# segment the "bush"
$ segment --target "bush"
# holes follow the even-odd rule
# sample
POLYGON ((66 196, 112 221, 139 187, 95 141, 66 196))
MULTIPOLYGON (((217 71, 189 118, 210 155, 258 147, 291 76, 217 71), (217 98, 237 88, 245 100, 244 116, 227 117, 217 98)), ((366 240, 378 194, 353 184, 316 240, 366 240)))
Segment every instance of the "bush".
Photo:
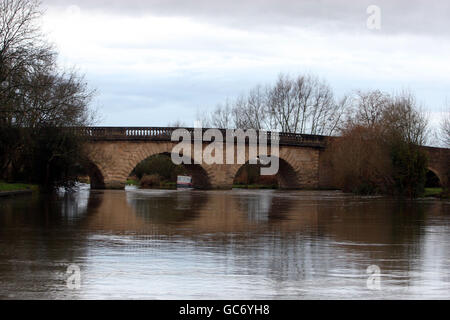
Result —
MULTIPOLYGON (((64 187, 69 188, 73 186, 78 177, 83 174, 82 170, 82 166, 85 160, 85 156, 83 147, 84 139, 72 131, 63 128, 49 127, 40 127, 42 128, 26 129, 20 130, 20 135, 16 141, 12 142, 20 146, 16 152, 9 154, 9 158, 6 162, 8 168, 4 172, 8 179, 12 181, 18 181, 40 185, 42 191, 52 191, 60 187, 64 187)), ((9 130, 14 133, 18 130, 13 128, 9 130)))
POLYGON ((425 190, 427 167, 427 156, 418 146, 405 144, 395 144, 392 148, 393 177, 395 184, 394 194, 405 196, 413 198, 423 194, 425 190))
POLYGON ((141 178, 140 182, 140 186, 143 188, 146 188, 159 187, 161 182, 161 177, 157 174, 153 174, 151 175, 145 175, 141 178))
POLYGON ((365 195, 369 194, 388 193, 392 186, 392 167, 389 153, 389 149, 380 138, 380 134, 378 128, 368 128, 360 126, 356 126, 346 130, 341 138, 333 141, 331 145, 326 151, 331 159, 331 163, 334 173, 334 180, 338 188, 348 192, 352 192, 365 195))
POLYGON ((384 139, 382 134, 374 128, 354 127, 349 130, 339 139, 333 142, 332 146, 326 151, 330 153, 335 182, 339 188, 345 191, 364 195, 375 194, 388 194, 404 196, 414 198, 423 194, 426 182, 427 164, 426 154, 416 145, 400 139, 384 139))
POLYGON ((366 194, 380 193, 416 197, 421 195, 424 191, 427 168, 427 157, 420 147, 426 141, 427 127, 427 120, 418 107, 413 96, 407 93, 394 97, 372 93, 366 94, 360 93, 356 108, 356 115, 350 117, 346 125, 341 129, 342 137, 332 141, 331 146, 326 152, 326 158, 331 159, 330 163, 334 173, 334 181, 337 186, 345 191, 366 194))

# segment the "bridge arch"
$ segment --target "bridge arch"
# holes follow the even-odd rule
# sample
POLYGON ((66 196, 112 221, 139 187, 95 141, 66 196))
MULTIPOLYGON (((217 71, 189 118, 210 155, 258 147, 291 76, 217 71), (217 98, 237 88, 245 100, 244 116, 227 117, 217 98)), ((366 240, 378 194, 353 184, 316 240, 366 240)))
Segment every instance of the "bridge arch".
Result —
MULTIPOLYGON (((276 176, 279 184, 279 188, 286 189, 312 188, 316 187, 318 179, 318 166, 319 154, 316 149, 306 147, 302 148, 283 146, 281 146, 277 158, 279 162, 279 170, 276 176)), ((234 178, 242 166, 243 165, 232 165, 231 179, 230 184, 232 185, 234 178)), ((246 163, 249 163, 249 150, 247 147, 246 152, 246 163)))
POLYGON ((422 150, 427 154, 428 158, 428 170, 432 171, 439 179, 441 186, 448 186, 450 177, 450 171, 448 163, 450 162, 450 149, 446 148, 426 147, 422 147, 422 150))
POLYGON ((91 189, 105 189, 105 181, 104 176, 100 168, 93 162, 89 161, 85 166, 87 170, 87 173, 89 177, 91 189))
MULTIPOLYGON (((193 186, 198 189, 208 189, 211 187, 211 183, 209 179, 208 173, 206 171, 202 166, 198 164, 194 164, 192 159, 187 156, 182 157, 184 160, 182 165, 189 175, 191 175, 193 179, 193 186)), ((160 153, 151 155, 140 162, 136 164, 136 165, 129 173, 127 177, 132 173, 139 164, 156 156, 161 155, 167 157, 167 161, 171 161, 171 153, 169 152, 160 153)))
MULTIPOLYGON (((274 176, 277 181, 278 187, 282 189, 294 189, 299 188, 298 179, 298 174, 291 164, 282 158, 277 157, 278 162, 279 164, 279 168, 278 173, 274 175, 274 176)), ((242 170, 248 165, 250 161, 248 161, 244 164, 236 167, 233 178, 233 185, 238 176, 242 173, 242 170)), ((258 170, 264 166, 257 164, 255 164, 258 170)), ((270 177, 272 176, 267 176, 270 177)))
POLYGON ((443 182, 444 182, 443 178, 440 174, 439 170, 436 170, 435 168, 428 166, 427 170, 428 170, 426 177, 426 186, 435 187, 439 187, 443 186, 443 182), (437 183, 434 181, 432 181, 436 179, 438 180, 437 183))
MULTIPOLYGON (((104 184, 106 189, 123 189, 130 174, 138 164, 152 156, 162 154, 170 156, 175 143, 158 141, 115 141, 112 143, 108 141, 100 141, 91 143, 89 152, 90 160, 94 163, 99 163, 98 167, 103 177, 104 184)), ((192 174, 194 179, 201 182, 195 187, 204 188, 209 188, 213 183, 211 174, 212 168, 204 164, 184 164, 183 166, 192 174)), ((187 157, 188 160, 193 157, 187 157)))
POLYGON ((89 178, 89 183, 92 189, 105 189, 105 177, 102 168, 93 161, 89 159, 85 159, 78 163, 77 166, 78 180, 84 182, 86 178, 89 178))

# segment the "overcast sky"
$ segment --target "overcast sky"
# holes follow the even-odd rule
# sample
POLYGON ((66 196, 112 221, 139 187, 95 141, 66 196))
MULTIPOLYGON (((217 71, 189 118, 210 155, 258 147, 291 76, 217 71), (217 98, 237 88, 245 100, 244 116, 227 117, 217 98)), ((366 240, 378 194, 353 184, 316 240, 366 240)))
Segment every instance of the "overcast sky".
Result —
POLYGON ((217 103, 244 93, 254 85, 274 82, 281 71, 292 74, 309 73, 326 79, 340 96, 357 89, 381 89, 391 93, 407 89, 414 92, 435 124, 450 97, 450 1, 402 0, 367 1, 363 0, 241 0, 237 1, 139 0, 72 0, 42 0, 45 9, 44 28, 59 50, 61 64, 69 68, 76 66, 98 92, 95 102, 101 114, 99 125, 126 126, 164 126, 178 119, 191 126, 199 114, 214 108, 217 103), (381 10, 381 30, 367 29, 368 5, 377 5, 381 10))

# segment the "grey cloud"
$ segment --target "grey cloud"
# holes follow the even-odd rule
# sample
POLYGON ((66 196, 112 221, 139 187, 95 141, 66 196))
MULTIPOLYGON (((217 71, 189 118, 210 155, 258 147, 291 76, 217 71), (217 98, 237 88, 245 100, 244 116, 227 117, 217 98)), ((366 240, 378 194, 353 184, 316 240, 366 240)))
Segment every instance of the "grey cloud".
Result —
POLYGON ((450 30, 450 1, 410 0, 400 0, 396 1, 388 0, 234 0, 222 1, 200 0, 89 0, 44 0, 44 6, 67 7, 71 5, 77 5, 83 10, 92 10, 110 13, 133 15, 151 14, 165 16, 182 16, 205 21, 211 23, 217 23, 240 28, 268 28, 288 26, 299 26, 311 28, 318 28, 330 31, 366 32, 367 6, 372 5, 378 5, 382 11, 382 26, 381 33, 417 33, 448 34, 450 30))

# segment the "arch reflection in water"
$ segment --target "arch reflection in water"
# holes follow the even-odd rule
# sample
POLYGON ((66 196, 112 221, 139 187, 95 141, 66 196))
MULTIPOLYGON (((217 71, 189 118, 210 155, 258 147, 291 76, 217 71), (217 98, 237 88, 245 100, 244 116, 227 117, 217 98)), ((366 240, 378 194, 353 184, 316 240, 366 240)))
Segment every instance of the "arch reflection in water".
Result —
POLYGON ((183 191, 128 190, 124 191, 98 191, 58 197, 52 200, 35 198, 32 202, 13 198, 0 202, 0 298, 11 294, 26 298, 56 297, 95 298, 242 298, 381 298, 449 297, 450 246, 449 203, 435 200, 400 201, 383 198, 355 197, 335 192, 297 192, 236 190, 230 191, 183 191), (83 272, 83 282, 79 292, 67 291, 64 280, 67 264, 78 264, 83 272), (377 264, 382 270, 382 292, 368 291, 366 287, 366 267, 377 264))
POLYGON ((133 209, 136 215, 149 223, 162 224, 183 223, 196 217, 203 206, 207 202, 208 194, 206 193, 196 193, 195 200, 193 196, 193 191, 188 190, 182 191, 152 190, 135 190, 127 193, 127 202, 133 209))

